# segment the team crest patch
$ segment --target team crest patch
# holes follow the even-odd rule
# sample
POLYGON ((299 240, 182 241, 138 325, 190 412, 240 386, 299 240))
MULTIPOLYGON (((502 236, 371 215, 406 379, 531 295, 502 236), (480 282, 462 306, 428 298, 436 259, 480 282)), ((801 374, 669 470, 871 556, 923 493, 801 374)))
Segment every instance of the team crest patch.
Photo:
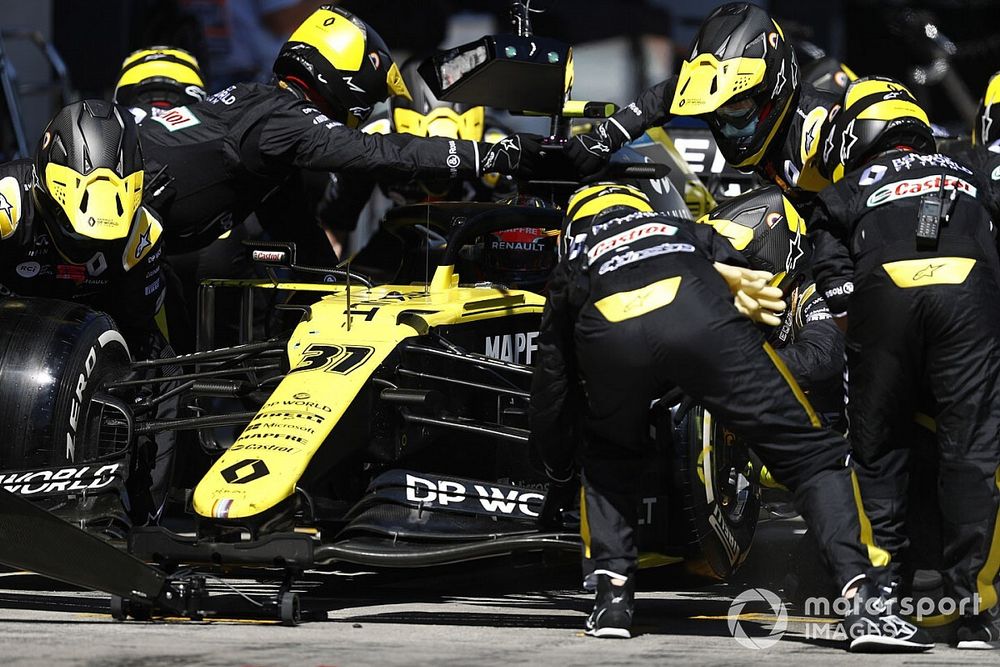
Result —
POLYGON ((151 119, 159 123, 165 127, 171 132, 191 127, 200 124, 200 121, 188 107, 178 107, 171 109, 163 109, 153 108, 151 111, 151 119))

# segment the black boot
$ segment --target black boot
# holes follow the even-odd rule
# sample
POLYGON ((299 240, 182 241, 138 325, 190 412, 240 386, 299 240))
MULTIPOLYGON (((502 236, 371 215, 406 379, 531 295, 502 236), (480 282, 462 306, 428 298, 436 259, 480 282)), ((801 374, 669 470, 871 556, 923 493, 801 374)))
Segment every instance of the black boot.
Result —
POLYGON ((586 635, 602 638, 631 638, 630 630, 634 611, 634 577, 629 577, 623 585, 615 585, 611 582, 614 577, 600 571, 597 575, 597 591, 594 610, 586 621, 586 635))
POLYGON ((862 583, 855 597, 849 601, 853 608, 844 620, 849 652, 910 652, 923 651, 933 648, 935 642, 926 631, 905 620, 897 614, 897 602, 892 593, 892 589, 884 586, 879 586, 876 582, 866 579, 862 583))

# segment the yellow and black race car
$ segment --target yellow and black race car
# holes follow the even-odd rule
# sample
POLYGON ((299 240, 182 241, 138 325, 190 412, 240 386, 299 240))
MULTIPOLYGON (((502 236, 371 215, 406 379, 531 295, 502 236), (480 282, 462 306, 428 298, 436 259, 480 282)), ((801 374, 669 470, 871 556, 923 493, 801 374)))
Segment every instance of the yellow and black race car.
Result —
MULTIPOLYGON (((554 265, 563 213, 551 203, 560 183, 541 179, 533 183, 537 197, 509 203, 430 203, 393 209, 382 224, 395 257, 381 282, 350 268, 299 267, 292 244, 255 244, 249 252, 268 271, 266 280, 204 282, 199 299, 197 353, 134 362, 110 319, 80 306, 57 306, 45 300, 8 300, 0 304, 0 408, 10 423, 31 422, 48 426, 8 439, 0 449, 0 561, 112 593, 115 616, 143 616, 157 609, 196 616, 221 610, 195 571, 248 570, 285 581, 276 597, 259 606, 293 624, 300 613, 291 582, 305 569, 399 568, 441 565, 525 552, 579 551, 578 518, 570 509, 556 529, 538 522, 547 487, 542 465, 528 448, 527 408, 535 344, 544 303, 544 273, 554 265), (139 526, 134 512, 167 433, 177 433, 177 456, 194 478, 173 477, 173 495, 183 499, 188 531, 176 532, 161 524, 139 526), (215 304, 228 293, 237 293, 242 312, 235 323, 216 316, 215 304), (123 539, 121 550, 55 517, 55 513, 93 531, 123 539), (236 329, 239 342, 220 347, 213 342, 220 331, 236 329), (268 302, 266 322, 254 322, 255 303, 268 302)), ((643 476, 639 539, 645 565, 686 562, 704 574, 727 578, 748 555, 757 521, 759 494, 746 449, 700 409, 666 396, 651 407, 649 463, 643 476)), ((509 36, 486 37, 485 52, 543 59, 527 71, 557 84, 556 103, 562 104, 570 51, 549 39, 509 36), (539 75, 539 64, 555 68, 554 76, 539 75)), ((621 174, 645 180, 657 209, 688 215, 682 194, 641 155, 629 154, 621 174)), ((498 95, 495 82, 481 94, 498 95)))
MULTIPOLYGON (((65 460, 65 447, 34 451, 50 460, 43 468, 19 469, 6 455, 2 488, 99 527, 109 499, 126 497, 137 462, 136 443, 145 435, 166 430, 182 432, 180 457, 195 435, 213 459, 190 493, 189 511, 196 521, 194 534, 176 534, 161 526, 133 527, 127 534, 129 552, 169 570, 179 566, 278 569, 292 576, 304 570, 353 564, 371 567, 420 567, 515 553, 579 549, 571 515, 560 530, 544 530, 537 520, 546 489, 542 467, 527 448, 527 403, 535 341, 545 298, 540 294, 488 282, 463 284, 455 268, 477 240, 513 229, 544 230, 535 239, 555 238, 563 218, 557 209, 515 205, 454 203, 417 205, 395 210, 385 223, 402 237, 424 235, 429 280, 376 286, 358 274, 318 269, 338 283, 287 281, 277 275, 309 273, 295 264, 292 245, 254 245, 252 255, 271 268, 274 280, 206 282, 201 305, 207 322, 211 299, 223 290, 239 290, 244 304, 279 292, 289 297, 275 312, 297 320, 288 333, 266 338, 247 342, 179 357, 129 363, 107 318, 46 316, 47 302, 6 302, 1 315, 8 330, 59 331, 51 336, 23 338, 21 350, 67 379, 48 408, 69 400, 68 419, 76 421, 76 461, 65 460), (175 366, 168 390, 140 396, 129 376, 154 366, 175 366), (171 394, 182 396, 180 416, 164 419, 148 408, 171 394), (233 441, 225 440, 222 425, 238 425, 233 441), (205 414, 211 406, 226 405, 229 412, 205 414)), ((643 480, 641 544, 648 564, 688 561, 719 577, 728 576, 748 554, 760 504, 745 450, 700 410, 669 407, 669 398, 652 407, 650 463, 643 480)), ((0 382, 31 382, 23 376, 0 378, 0 382)))

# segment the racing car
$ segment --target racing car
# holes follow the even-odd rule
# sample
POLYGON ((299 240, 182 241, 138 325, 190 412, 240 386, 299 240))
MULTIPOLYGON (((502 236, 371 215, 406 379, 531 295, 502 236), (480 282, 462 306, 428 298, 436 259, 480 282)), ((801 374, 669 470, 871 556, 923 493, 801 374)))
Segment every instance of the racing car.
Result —
MULTIPOLYGON (((20 530, 18 544, 0 547, 0 560, 79 584, 77 563, 53 562, 42 554, 53 539, 73 540, 107 559, 82 582, 112 592, 115 617, 145 617, 157 609, 197 615, 214 611, 197 571, 252 571, 284 582, 269 608, 291 625, 299 620, 299 603, 291 584, 302 571, 355 565, 380 568, 425 567, 511 554, 580 550, 579 515, 569 510, 555 529, 538 523, 547 488, 542 466, 529 449, 527 415, 531 368, 545 296, 490 280, 465 284, 483 239, 515 230, 540 230, 524 242, 542 247, 562 229, 559 208, 501 203, 442 202, 394 208, 382 229, 399 243, 392 280, 376 281, 348 265, 335 268, 300 266, 292 243, 256 243, 249 252, 269 273, 265 280, 206 280, 198 297, 199 351, 188 355, 132 361, 123 339, 107 316, 80 306, 39 299, 9 299, 0 304, 0 408, 13 433, 0 450, 0 511, 10 507, 0 532, 20 530), (211 458, 186 498, 194 529, 181 533, 160 525, 131 528, 124 534, 127 553, 114 557, 90 536, 52 521, 41 505, 89 529, 124 523, 151 437, 166 432, 179 433, 180 455, 197 447, 211 458), (217 347, 215 305, 217 298, 232 290, 240 295, 239 344, 217 347), (263 337, 251 316, 261 299, 271 304, 263 337), (179 416, 164 417, 156 407, 179 399, 179 416), (23 536, 26 524, 49 534, 23 536)), ((727 578, 747 557, 757 521, 759 494, 746 447, 698 407, 670 395, 651 406, 649 460, 641 480, 640 535, 641 564, 687 563, 704 574, 727 578)), ((509 53, 512 43, 521 47, 531 77, 564 83, 572 52, 553 40, 505 35, 484 38, 488 54, 509 53)), ((686 211, 683 197, 645 158, 628 155, 619 175, 644 181, 660 210, 686 211)), ((467 102, 496 104, 497 85, 475 93, 476 81, 497 63, 488 58, 460 76, 467 102)), ((516 92, 503 93, 507 108, 554 110, 546 99, 510 103, 516 92)), ((532 184, 549 195, 567 183, 551 179, 532 184)), ((464 62, 461 48, 442 64, 464 62)))
MULTIPOLYGON (((9 300, 0 307, 1 328, 22 347, 8 345, 1 385, 7 397, 19 393, 33 400, 33 414, 52 414, 45 438, 49 448, 5 448, 2 487, 25 498, 54 500, 99 524, 104 499, 126 496, 138 434, 179 429, 196 435, 217 457, 190 494, 196 533, 184 536, 159 526, 133 528, 128 535, 128 551, 169 571, 179 566, 279 569, 290 574, 346 563, 376 567, 420 567, 524 551, 578 550, 580 542, 569 515, 563 530, 546 531, 537 522, 546 487, 542 469, 529 450, 526 418, 532 360, 544 296, 495 284, 463 285, 454 268, 466 241, 498 230, 529 227, 558 230, 562 217, 556 210, 503 205, 458 203, 420 205, 397 210, 388 222, 402 228, 428 224, 445 235, 447 244, 428 283, 372 285, 358 274, 341 284, 270 281, 208 281, 204 295, 223 289, 241 290, 248 305, 256 293, 282 291, 310 302, 287 301, 281 311, 300 317, 289 335, 171 358, 128 363, 127 351, 109 319, 75 305, 55 314, 47 300, 9 300), (191 409, 221 395, 241 401, 249 410, 157 420, 136 407, 132 375, 153 365, 174 365, 184 370, 170 378, 191 409), (28 396, 27 389, 46 370, 64 381, 48 385, 49 393, 28 396), (233 443, 217 443, 217 426, 243 425, 233 443), (23 453, 23 460, 49 459, 44 467, 26 470, 9 464, 23 453), (73 458, 67 457, 67 437, 75 441, 73 458)), ((640 541, 647 562, 702 561, 718 576, 727 577, 749 553, 759 502, 746 450, 705 413, 660 401, 650 412, 655 430, 643 486, 640 541)), ((273 268, 298 271, 292 246, 276 244, 254 246, 253 255, 273 268)))

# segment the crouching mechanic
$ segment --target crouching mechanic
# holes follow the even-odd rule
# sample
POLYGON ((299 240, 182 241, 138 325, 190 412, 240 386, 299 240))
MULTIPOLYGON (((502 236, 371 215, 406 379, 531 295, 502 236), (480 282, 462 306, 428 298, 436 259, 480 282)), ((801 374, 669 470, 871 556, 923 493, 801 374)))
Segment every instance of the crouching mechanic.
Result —
POLYGON ((812 247, 807 235, 805 221, 776 185, 766 185, 725 201, 697 222, 710 224, 744 256, 752 269, 765 271, 775 275, 772 283, 781 289, 787 305, 780 322, 767 333, 767 339, 803 390, 825 425, 841 430, 844 407, 843 373, 844 361, 844 336, 834 321, 824 300, 817 290, 811 274, 812 247))
MULTIPOLYGON (((539 356, 531 391, 531 438, 541 453, 554 486, 572 478, 577 441, 582 469, 581 527, 586 552, 597 566, 597 599, 587 623, 587 634, 599 637, 629 637, 634 605, 638 485, 651 402, 676 386, 710 410, 754 447, 761 459, 793 491, 796 504, 814 532, 838 584, 849 598, 868 588, 866 574, 871 562, 859 539, 860 527, 843 438, 823 427, 803 393, 762 333, 734 307, 734 302, 753 318, 776 322, 772 315, 761 313, 778 291, 764 286, 768 274, 721 263, 745 264, 743 257, 710 227, 654 213, 644 195, 629 186, 584 189, 571 198, 568 209, 568 248, 553 275, 538 342, 539 356)), ((927 648, 921 630, 873 605, 865 605, 867 616, 851 620, 852 648, 860 648, 876 634, 891 633, 899 646, 927 648)))
MULTIPOLYGON (((165 288, 161 268, 162 228, 154 212, 142 205, 144 171, 137 129, 129 110, 101 100, 87 100, 71 104, 59 111, 44 130, 34 160, 20 160, 0 165, 0 291, 5 296, 43 297, 80 302, 111 315, 126 341, 133 359, 145 359, 168 353, 163 307, 165 288)), ((132 497, 133 520, 144 521, 147 513, 157 514, 170 470, 173 439, 166 437, 157 441, 152 474, 155 499, 132 497)), ((158 416, 171 417, 167 401, 158 416)))
MULTIPOLYGON (((939 464, 938 500, 942 516, 945 590, 959 613, 957 636, 959 648, 982 648, 999 637, 986 611, 998 604, 996 578, 1000 561, 1000 537, 998 533, 1000 442, 1000 320, 1000 262, 996 247, 997 201, 984 177, 936 150, 926 114, 902 84, 886 79, 859 79, 848 88, 842 108, 824 133, 823 167, 835 184, 820 194, 809 226, 815 247, 814 274, 834 316, 847 320, 849 437, 866 512, 871 519, 876 544, 895 557, 907 547, 905 527, 908 439, 905 427, 917 407, 919 389, 928 386, 936 402, 935 418, 939 464)), ((899 580, 891 562, 883 580, 891 589, 899 580)))

